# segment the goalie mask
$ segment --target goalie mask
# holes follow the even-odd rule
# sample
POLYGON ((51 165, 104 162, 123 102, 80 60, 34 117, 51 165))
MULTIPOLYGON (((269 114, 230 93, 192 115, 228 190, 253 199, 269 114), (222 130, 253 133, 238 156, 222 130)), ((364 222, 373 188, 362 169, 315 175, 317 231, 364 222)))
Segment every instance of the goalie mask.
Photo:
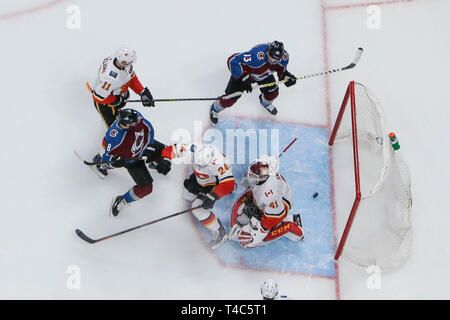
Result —
POLYGON ((250 185, 260 184, 268 179, 271 173, 271 170, 269 165, 266 161, 256 160, 252 162, 248 168, 246 179, 250 185))

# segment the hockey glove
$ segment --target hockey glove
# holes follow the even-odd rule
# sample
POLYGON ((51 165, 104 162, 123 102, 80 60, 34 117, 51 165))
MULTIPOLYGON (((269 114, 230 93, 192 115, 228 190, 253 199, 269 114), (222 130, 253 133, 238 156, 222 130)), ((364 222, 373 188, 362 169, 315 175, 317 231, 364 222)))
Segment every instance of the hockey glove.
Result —
POLYGON ((220 198, 213 192, 209 192, 211 193, 208 193, 202 197, 201 196, 202 201, 203 199, 202 208, 207 209, 212 209, 216 200, 220 198))
POLYGON ((140 94, 142 104, 146 107, 153 107, 155 106, 153 98, 151 93, 147 86, 140 94))
POLYGON ((126 161, 120 157, 116 156, 113 156, 111 160, 110 166, 111 165, 112 167, 119 168, 124 167, 126 161))
POLYGON ((260 219, 262 214, 262 211, 254 204, 253 197, 249 197, 246 201, 243 209, 242 212, 244 214, 249 218, 255 217, 256 219, 260 219))
POLYGON ((161 174, 166 175, 171 169, 171 163, 170 159, 163 157, 159 162, 157 166, 157 172, 161 174))
POLYGON ((252 92, 252 85, 251 80, 249 75, 246 75, 241 78, 242 89, 247 92, 249 93, 252 92))
POLYGON ((121 95, 116 95, 116 100, 110 104, 115 107, 116 111, 117 110, 124 107, 126 104, 125 100, 124 102, 124 97, 121 95))
POLYGON ((189 178, 185 179, 183 184, 186 190, 191 193, 197 195, 199 194, 200 190, 199 185, 197 182, 194 174, 191 174, 191 176, 189 178))
POLYGON ((143 160, 144 159, 147 164, 152 162, 156 160, 159 156, 158 153, 154 147, 148 146, 145 150, 142 156, 143 160))
POLYGON ((284 81, 285 86, 288 87, 292 86, 296 84, 296 77, 292 74, 286 70, 286 71, 283 72, 279 79, 280 81, 284 81))

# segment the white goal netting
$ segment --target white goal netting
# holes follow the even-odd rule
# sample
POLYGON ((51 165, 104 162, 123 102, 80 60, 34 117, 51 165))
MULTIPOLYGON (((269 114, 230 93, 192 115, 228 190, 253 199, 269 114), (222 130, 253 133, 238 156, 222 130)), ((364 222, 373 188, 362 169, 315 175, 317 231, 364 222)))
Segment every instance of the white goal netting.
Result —
MULTIPOLYGON (((402 265, 409 256, 412 238, 411 223, 410 219, 412 202, 409 170, 401 155, 400 150, 394 151, 389 140, 384 113, 380 103, 371 91, 362 84, 354 83, 358 148, 361 199, 341 254, 339 258, 362 267, 377 265, 383 271, 392 270, 402 265)), ((335 143, 342 142, 352 145, 351 99, 349 99, 336 136, 335 143)), ((350 208, 345 213, 347 217, 350 212, 350 208)), ((338 215, 344 214, 338 211, 338 215)))

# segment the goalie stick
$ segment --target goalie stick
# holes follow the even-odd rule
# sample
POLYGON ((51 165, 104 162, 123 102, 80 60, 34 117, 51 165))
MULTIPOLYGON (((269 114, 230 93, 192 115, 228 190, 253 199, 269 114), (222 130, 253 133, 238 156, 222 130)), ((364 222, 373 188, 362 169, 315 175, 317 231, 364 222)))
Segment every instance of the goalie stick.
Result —
POLYGON ((101 238, 95 239, 93 239, 89 237, 83 232, 79 229, 76 229, 75 231, 78 237, 87 242, 91 244, 97 243, 117 236, 121 235, 140 228, 159 222, 182 214, 187 212, 201 208, 201 204, 200 206, 195 207, 178 212, 171 215, 160 218, 140 225, 121 231, 101 238))
MULTIPOLYGON (((362 55, 363 51, 362 47, 358 48, 352 61, 350 64, 344 67, 335 69, 331 69, 323 72, 305 75, 296 78, 296 80, 301 80, 318 76, 326 75, 328 74, 346 70, 354 68, 360 59, 362 55)), ((286 80, 282 80, 260 85, 254 87, 258 88, 262 88, 272 86, 279 83, 283 83, 287 81, 289 79, 284 79, 286 80)))

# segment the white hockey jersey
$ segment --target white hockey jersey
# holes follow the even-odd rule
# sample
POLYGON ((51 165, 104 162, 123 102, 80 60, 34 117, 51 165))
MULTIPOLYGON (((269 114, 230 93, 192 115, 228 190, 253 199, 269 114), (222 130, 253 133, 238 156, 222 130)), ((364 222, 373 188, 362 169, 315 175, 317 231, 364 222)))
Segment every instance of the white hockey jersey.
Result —
POLYGON ((144 89, 137 78, 134 84, 132 80, 136 76, 132 65, 125 66, 123 70, 119 69, 114 63, 114 56, 111 56, 104 59, 98 71, 97 77, 94 80, 88 81, 87 85, 88 89, 92 92, 96 101, 100 103, 111 95, 125 94, 129 86, 137 93, 140 93, 144 89))
POLYGON ((269 175, 269 177, 262 185, 255 185, 251 187, 254 201, 257 206, 265 215, 279 217, 285 210, 285 214, 293 206, 292 191, 289 185, 279 173, 269 175))
POLYGON ((219 150, 215 148, 213 157, 207 166, 198 166, 194 164, 192 167, 197 181, 199 185, 204 186, 208 186, 217 185, 229 181, 233 181, 234 184, 234 179, 232 171, 232 167, 230 162, 219 150))

